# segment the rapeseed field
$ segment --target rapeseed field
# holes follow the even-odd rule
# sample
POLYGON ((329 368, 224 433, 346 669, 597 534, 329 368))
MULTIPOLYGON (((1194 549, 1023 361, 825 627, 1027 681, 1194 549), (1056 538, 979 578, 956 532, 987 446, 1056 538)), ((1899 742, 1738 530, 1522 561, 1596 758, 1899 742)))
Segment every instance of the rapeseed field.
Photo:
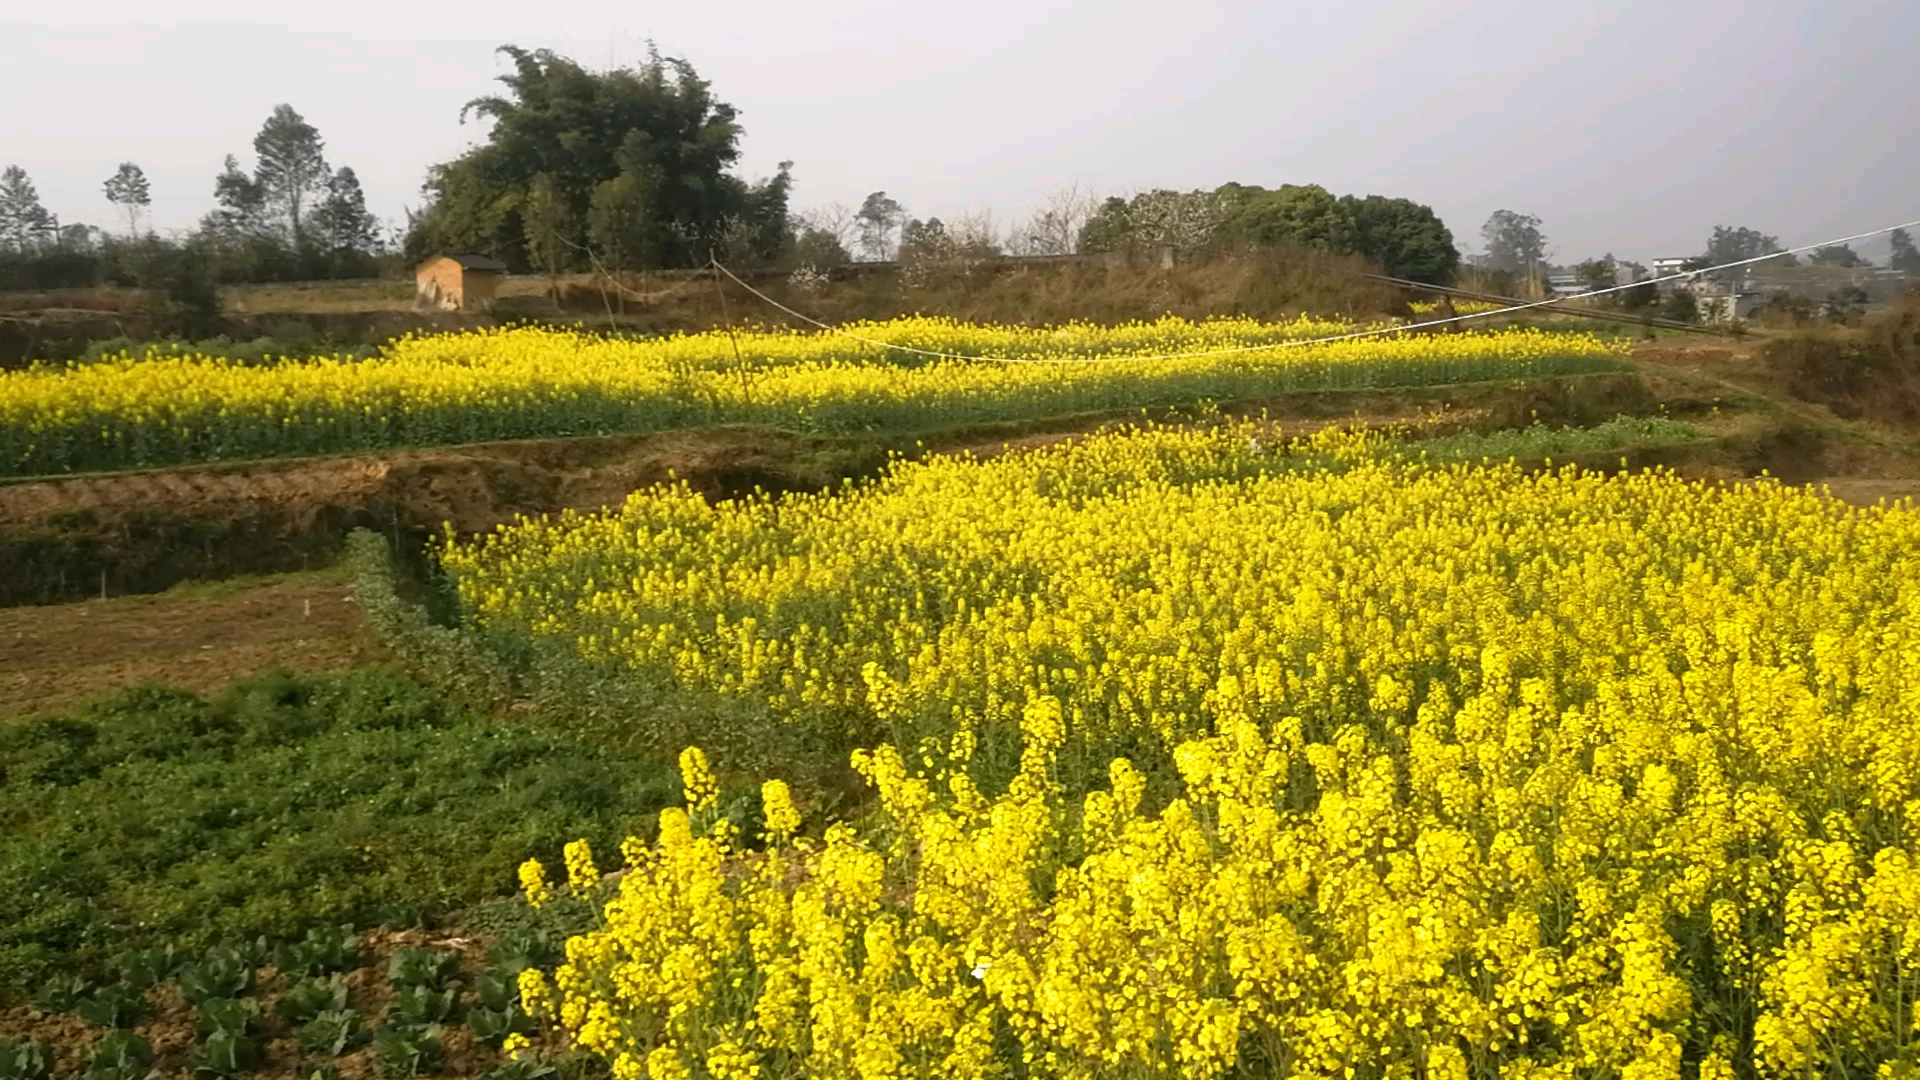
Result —
POLYGON ((110 359, 93 364, 0 373, 0 476, 24 476, 524 439, 652 432, 738 422, 820 433, 909 432, 968 424, 1255 397, 1305 390, 1415 385, 1593 372, 1618 365, 1620 349, 1595 337, 1522 331, 1421 337, 1392 335, 1297 346, 1291 344, 1353 331, 1348 325, 1306 319, 1278 324, 1239 319, 1029 328, 973 325, 932 317, 846 327, 846 334, 725 330, 639 341, 532 327, 400 339, 375 358, 313 358, 253 364, 189 355, 110 359))
POLYGON ((519 524, 443 553, 469 621, 587 672, 669 682, 752 704, 776 723, 861 745, 851 760, 877 797, 870 811, 834 820, 809 791, 769 778, 755 829, 717 813, 715 767, 698 748, 681 756, 685 802, 614 854, 570 847, 564 883, 523 867, 529 900, 570 892, 603 906, 553 978, 525 976, 522 992, 622 1077, 1355 1076, 1689 1077, 1906 1075, 1913 1062, 1920 863, 1907 819, 1920 801, 1920 517, 1910 505, 1855 509, 1807 489, 1421 459, 1372 437, 1332 434, 1290 443, 1252 425, 1121 433, 988 461, 934 458, 846 492, 709 504, 681 487, 638 492, 616 513, 519 524))

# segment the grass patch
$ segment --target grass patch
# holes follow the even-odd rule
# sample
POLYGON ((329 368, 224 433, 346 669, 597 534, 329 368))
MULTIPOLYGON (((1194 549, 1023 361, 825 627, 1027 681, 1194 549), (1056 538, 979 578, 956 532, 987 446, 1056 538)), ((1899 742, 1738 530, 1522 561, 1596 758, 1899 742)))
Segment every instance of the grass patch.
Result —
POLYGON ((678 792, 672 771, 531 723, 506 723, 462 710, 399 672, 372 667, 343 675, 305 678, 274 674, 237 683, 213 701, 168 688, 138 687, 81 710, 0 728, 0 957, 0 997, 18 996, 55 971, 90 971, 115 951, 167 942, 192 949, 221 940, 293 937, 316 925, 430 922, 513 890, 516 864, 533 855, 553 863, 565 841, 584 836, 609 851, 629 832, 648 832, 652 815, 678 792))
POLYGON ((1640 447, 1673 445, 1697 440, 1701 433, 1691 424, 1660 417, 1621 417, 1589 427, 1564 426, 1554 427, 1537 423, 1527 427, 1480 432, 1468 432, 1411 441, 1404 448, 1434 462, 1525 459, 1554 455, 1584 454, 1640 447))

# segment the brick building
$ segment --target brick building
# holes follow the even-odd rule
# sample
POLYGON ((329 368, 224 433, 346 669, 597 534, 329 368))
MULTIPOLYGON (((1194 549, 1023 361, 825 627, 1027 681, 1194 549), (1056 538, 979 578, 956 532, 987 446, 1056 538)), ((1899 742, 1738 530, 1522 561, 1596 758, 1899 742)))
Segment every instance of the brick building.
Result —
POLYGON ((428 258, 416 267, 416 304, 421 307, 449 311, 482 311, 490 308, 497 292, 497 285, 507 268, 505 264, 488 256, 464 253, 443 253, 428 258))

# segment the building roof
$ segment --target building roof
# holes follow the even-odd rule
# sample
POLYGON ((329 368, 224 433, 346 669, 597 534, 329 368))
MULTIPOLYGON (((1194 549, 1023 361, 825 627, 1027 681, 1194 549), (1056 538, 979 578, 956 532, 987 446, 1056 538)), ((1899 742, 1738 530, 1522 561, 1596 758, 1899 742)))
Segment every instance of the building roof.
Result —
POLYGON ((464 269, 497 272, 506 272, 508 268, 503 262, 483 254, 452 252, 442 252, 428 258, 421 265, 428 263, 440 258, 452 259, 464 269))

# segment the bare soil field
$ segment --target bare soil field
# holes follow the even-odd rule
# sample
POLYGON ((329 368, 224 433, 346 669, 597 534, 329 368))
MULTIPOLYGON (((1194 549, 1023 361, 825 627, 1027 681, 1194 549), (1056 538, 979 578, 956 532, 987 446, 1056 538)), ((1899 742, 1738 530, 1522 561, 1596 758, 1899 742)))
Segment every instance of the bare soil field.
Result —
POLYGON ((164 683, 211 695, 234 679, 275 667, 306 673, 342 670, 377 659, 380 651, 366 631, 343 573, 332 570, 190 586, 163 593, 0 610, 0 717, 42 713, 140 683, 164 683))

